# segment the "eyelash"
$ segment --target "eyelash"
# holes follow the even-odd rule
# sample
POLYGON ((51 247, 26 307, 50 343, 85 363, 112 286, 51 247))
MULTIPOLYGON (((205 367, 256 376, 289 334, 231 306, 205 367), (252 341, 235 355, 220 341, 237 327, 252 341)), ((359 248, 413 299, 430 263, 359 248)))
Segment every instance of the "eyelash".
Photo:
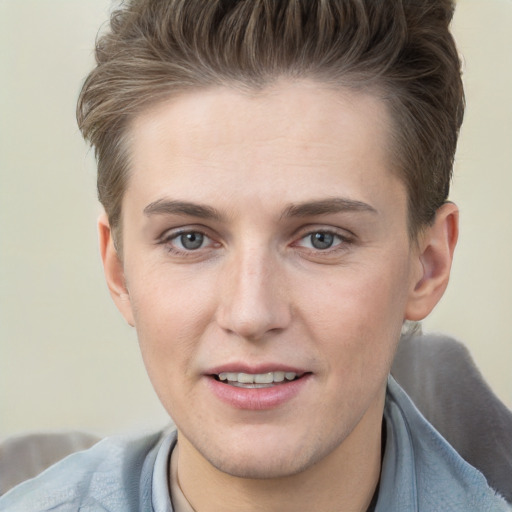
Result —
MULTIPOLYGON (((290 245, 297 247, 301 247, 309 252, 309 253, 326 257, 343 251, 347 251, 354 242, 354 236, 348 236, 332 229, 319 228, 317 229, 310 229, 301 233, 301 237, 290 245), (333 246, 322 249, 305 247, 300 245, 301 242, 310 238, 315 234, 330 235, 339 241, 333 246)), ((198 257, 202 249, 208 248, 208 246, 204 247, 201 246, 196 249, 182 249, 178 248, 174 245, 174 241, 185 235, 192 234, 201 235, 206 241, 210 241, 208 245, 222 246, 201 229, 182 229, 177 231, 167 232, 159 239, 157 243, 164 246, 167 252, 176 256, 183 257, 198 257)))
POLYGON ((312 247, 301 247, 306 252, 299 253, 301 257, 308 259, 310 258, 328 262, 330 259, 339 257, 348 252, 354 245, 356 241, 356 236, 351 233, 344 230, 343 233, 335 229, 323 228, 312 229, 308 227, 308 230, 303 232, 298 240, 292 244, 294 246, 298 246, 309 238, 316 234, 329 235, 334 237, 334 245, 324 249, 319 249, 312 247))
POLYGON ((174 241, 178 239, 184 235, 193 234, 200 235, 211 242, 214 242, 212 238, 207 234, 203 231, 199 229, 184 229, 176 231, 166 233, 159 239, 158 244, 164 245, 168 253, 170 253, 177 256, 184 257, 196 256, 203 247, 199 247, 198 249, 181 249, 176 247, 172 245, 174 241))

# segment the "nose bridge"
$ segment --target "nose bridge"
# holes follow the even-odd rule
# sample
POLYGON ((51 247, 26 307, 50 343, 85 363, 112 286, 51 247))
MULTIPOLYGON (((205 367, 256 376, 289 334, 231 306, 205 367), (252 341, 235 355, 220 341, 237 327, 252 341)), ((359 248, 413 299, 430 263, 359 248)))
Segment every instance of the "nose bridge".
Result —
POLYGON ((226 263, 222 278, 221 293, 218 315, 219 325, 224 329, 246 339, 257 339, 262 337, 270 331, 274 331, 285 328, 290 318, 289 308, 283 284, 284 276, 281 270, 278 256, 268 247, 253 243, 246 243, 235 251, 226 263))

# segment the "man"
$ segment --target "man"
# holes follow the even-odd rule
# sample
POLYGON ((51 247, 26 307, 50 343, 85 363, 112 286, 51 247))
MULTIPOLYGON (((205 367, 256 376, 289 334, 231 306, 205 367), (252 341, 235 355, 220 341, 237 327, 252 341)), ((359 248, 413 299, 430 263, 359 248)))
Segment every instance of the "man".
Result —
POLYGON ((281 1, 133 0, 112 16, 111 30, 97 41, 97 66, 84 84, 77 112, 83 135, 95 146, 98 162, 98 192, 106 213, 99 221, 100 245, 109 290, 124 319, 136 328, 145 364, 157 394, 177 426, 176 432, 129 440, 107 440, 66 460, 0 500, 0 510, 32 510, 361 511, 508 510, 508 506, 488 485, 482 474, 464 461, 422 417, 399 386, 388 375, 404 322, 421 320, 433 309, 446 288, 458 230, 458 210, 447 200, 452 164, 464 106, 459 61, 448 27, 454 6, 448 1, 287 0, 281 1))

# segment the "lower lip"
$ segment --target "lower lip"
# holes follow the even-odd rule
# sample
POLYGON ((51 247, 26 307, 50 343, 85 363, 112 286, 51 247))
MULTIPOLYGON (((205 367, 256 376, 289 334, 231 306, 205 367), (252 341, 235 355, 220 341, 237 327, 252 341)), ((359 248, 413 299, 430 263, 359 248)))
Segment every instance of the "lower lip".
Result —
POLYGON ((263 388, 246 388, 236 387, 219 381, 212 377, 207 378, 208 385, 217 398, 234 408, 248 410, 263 410, 272 409, 280 406, 293 399, 299 393, 309 380, 311 375, 307 374, 296 380, 263 388))

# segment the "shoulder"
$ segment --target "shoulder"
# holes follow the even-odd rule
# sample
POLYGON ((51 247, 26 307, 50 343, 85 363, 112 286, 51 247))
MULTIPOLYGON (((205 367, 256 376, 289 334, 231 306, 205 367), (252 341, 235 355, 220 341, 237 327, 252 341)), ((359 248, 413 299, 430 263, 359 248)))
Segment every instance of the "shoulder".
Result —
POLYGON ((388 501, 393 503, 393 510, 449 510, 455 512, 490 512, 511 511, 510 507, 488 484, 483 474, 464 460, 421 414, 400 386, 390 377, 388 385, 385 413, 387 437, 381 481, 383 502, 388 501))
POLYGON ((159 432, 148 435, 106 438, 87 450, 73 454, 48 469, 38 476, 17 486, 0 499, 0 512, 27 512, 93 510, 125 511, 139 510, 139 505, 144 496, 150 494, 152 468, 159 448, 163 441, 174 434, 159 432))

